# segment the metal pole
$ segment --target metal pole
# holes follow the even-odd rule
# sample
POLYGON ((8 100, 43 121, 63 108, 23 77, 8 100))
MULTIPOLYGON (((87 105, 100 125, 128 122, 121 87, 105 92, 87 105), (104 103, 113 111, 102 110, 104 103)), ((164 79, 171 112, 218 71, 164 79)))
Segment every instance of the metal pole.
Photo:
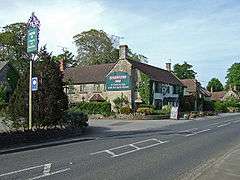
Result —
POLYGON ((32 128, 32 64, 33 60, 30 60, 30 67, 29 71, 30 69, 29 76, 29 130, 33 129, 32 128))

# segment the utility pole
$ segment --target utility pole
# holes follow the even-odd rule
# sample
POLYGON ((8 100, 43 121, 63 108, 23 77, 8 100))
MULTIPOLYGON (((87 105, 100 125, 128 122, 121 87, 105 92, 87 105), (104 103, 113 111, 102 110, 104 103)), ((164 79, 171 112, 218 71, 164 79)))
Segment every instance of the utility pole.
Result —
POLYGON ((37 54, 38 50, 39 38, 40 22, 33 12, 31 16, 28 21, 27 26, 27 53, 29 53, 31 57, 30 62, 30 66, 29 71, 30 69, 29 76, 29 130, 33 129, 32 128, 32 70, 33 62, 37 54))

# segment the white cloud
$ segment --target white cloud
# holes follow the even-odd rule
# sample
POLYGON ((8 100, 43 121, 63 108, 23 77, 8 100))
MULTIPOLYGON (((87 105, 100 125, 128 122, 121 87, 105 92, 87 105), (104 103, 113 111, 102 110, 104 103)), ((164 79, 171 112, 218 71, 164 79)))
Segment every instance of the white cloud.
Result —
POLYGON ((52 51, 55 53, 59 53, 61 50, 61 46, 74 50, 73 39, 74 35, 83 31, 88 30, 92 28, 98 28, 101 23, 101 15, 104 10, 103 6, 97 1, 71 1, 71 4, 67 1, 55 1, 57 0, 48 2, 48 4, 46 0, 45 3, 36 3, 36 1, 16 2, 9 4, 5 9, 1 9, 0 13, 0 17, 4 17, 7 11, 12 11, 15 13, 8 14, 6 18, 0 18, 0 24, 4 25, 16 22, 26 22, 31 14, 33 10, 41 22, 40 33, 40 46, 47 44, 48 51, 52 51))

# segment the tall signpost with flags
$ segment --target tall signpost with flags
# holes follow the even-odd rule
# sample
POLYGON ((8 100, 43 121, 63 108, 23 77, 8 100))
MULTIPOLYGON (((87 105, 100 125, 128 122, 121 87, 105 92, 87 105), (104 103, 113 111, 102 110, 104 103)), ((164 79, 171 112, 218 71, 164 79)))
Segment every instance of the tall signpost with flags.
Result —
MULTIPOLYGON (((29 128, 31 131, 32 127, 32 91, 33 83, 31 82, 36 82, 36 79, 32 80, 32 64, 37 54, 38 50, 39 38, 40 22, 33 12, 32 14, 28 21, 27 26, 27 54, 28 52, 31 56, 30 63, 29 84, 29 128)), ((33 89, 36 90, 36 88, 33 89)), ((35 83, 34 86, 35 88, 35 83)))

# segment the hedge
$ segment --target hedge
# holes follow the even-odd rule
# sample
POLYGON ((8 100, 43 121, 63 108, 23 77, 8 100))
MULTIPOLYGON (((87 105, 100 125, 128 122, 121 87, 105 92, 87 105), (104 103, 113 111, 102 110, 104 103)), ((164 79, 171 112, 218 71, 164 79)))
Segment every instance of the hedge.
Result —
POLYGON ((107 116, 111 114, 111 104, 108 102, 82 102, 78 103, 72 106, 69 111, 72 112, 83 112, 87 114, 101 114, 107 116))
POLYGON ((82 112, 71 112, 67 111, 67 113, 66 111, 63 117, 63 125, 66 127, 75 128, 79 128, 88 126, 88 116, 82 112))

